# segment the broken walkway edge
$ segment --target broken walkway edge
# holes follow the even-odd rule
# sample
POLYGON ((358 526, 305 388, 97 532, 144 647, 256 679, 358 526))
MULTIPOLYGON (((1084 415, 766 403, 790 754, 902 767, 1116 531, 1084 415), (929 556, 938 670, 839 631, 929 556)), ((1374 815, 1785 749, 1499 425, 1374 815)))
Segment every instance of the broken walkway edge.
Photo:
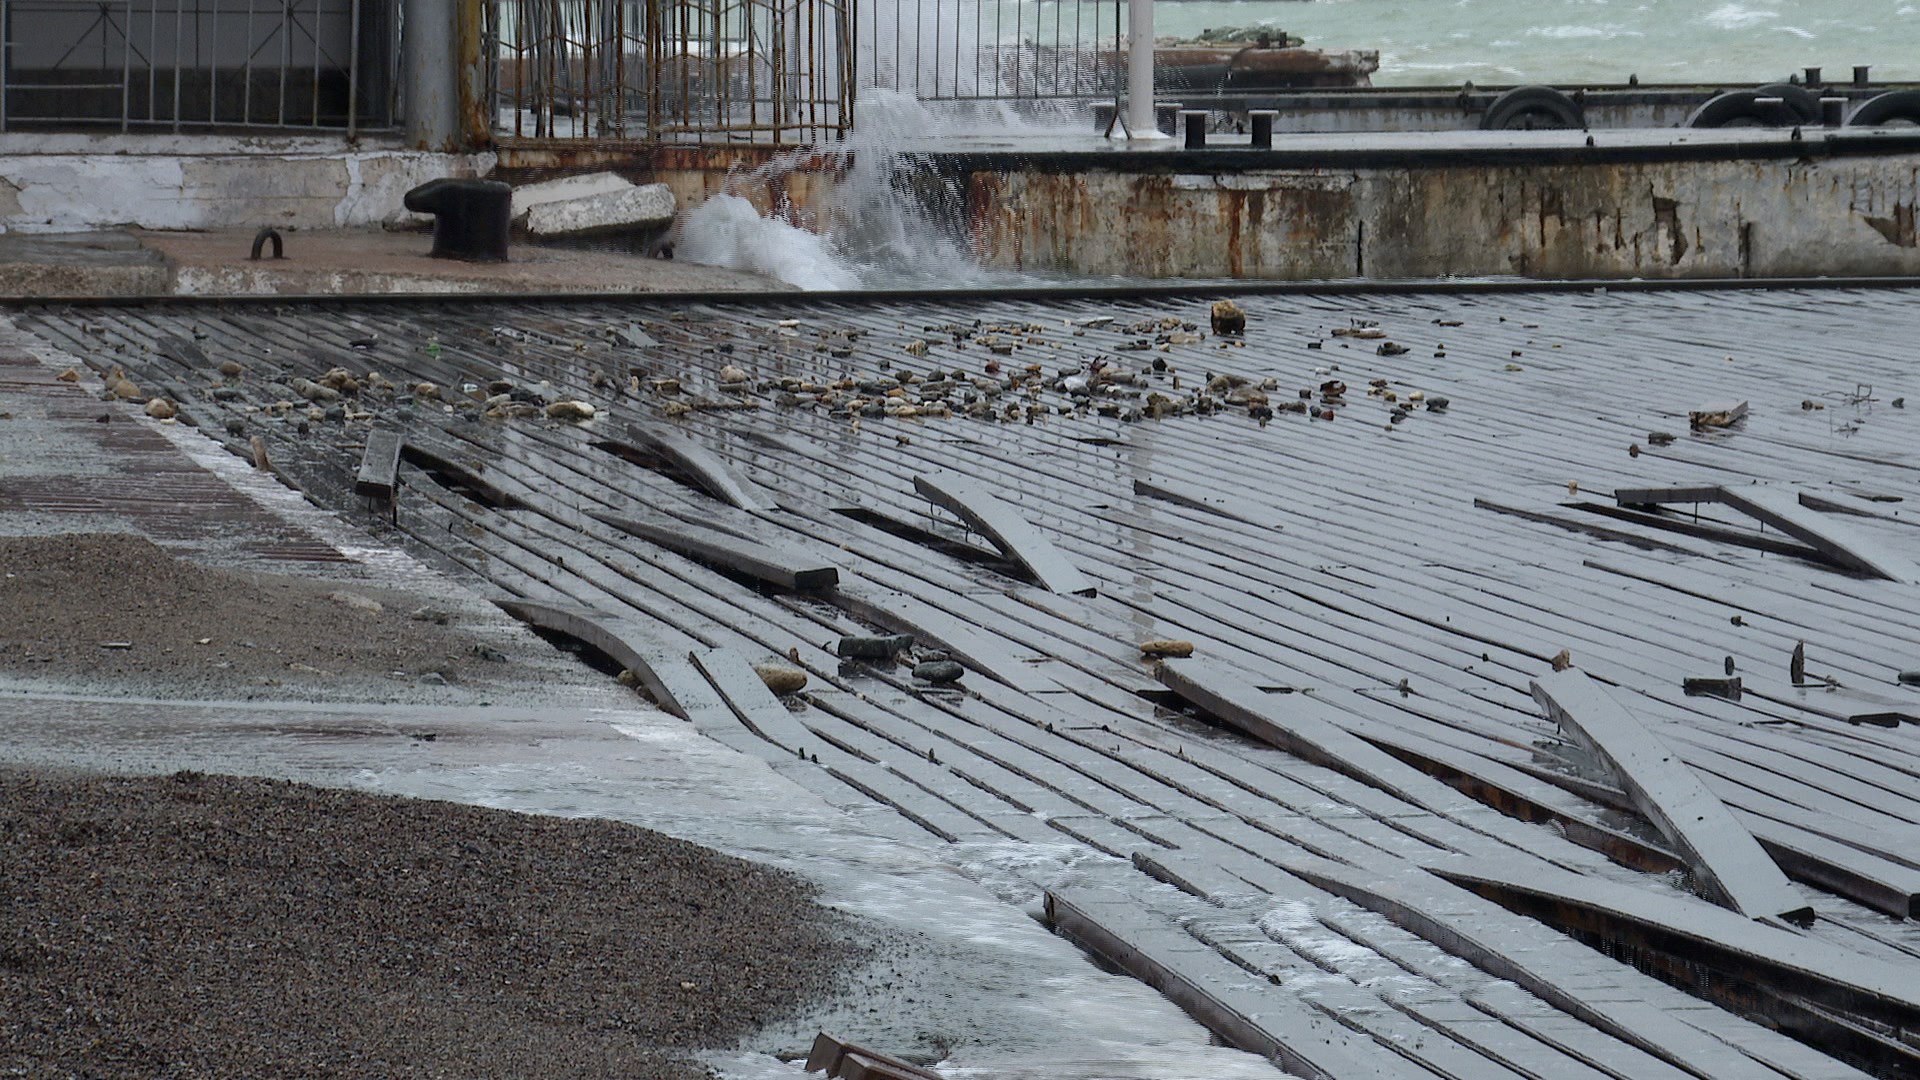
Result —
POLYGON ((1435 861, 1424 865, 1428 872, 1499 901, 1507 897, 1523 896, 1574 909, 1657 941, 1660 951, 1704 957, 1711 967, 1779 993, 1906 1030, 1920 1028, 1920 996, 1908 974, 1880 960, 1769 923, 1746 919, 1719 907, 1588 876, 1578 877, 1534 860, 1506 864, 1480 859, 1435 861))
POLYGON ((1603 758, 1641 812, 1652 821, 1686 861, 1710 899, 1754 919, 1776 919, 1802 926, 1811 924, 1815 914, 1760 844, 1680 758, 1582 671, 1570 669, 1530 681, 1532 694, 1549 717, 1603 758))
POLYGON ((1266 1057, 1288 1073, 1316 1080, 1388 1080, 1396 1075, 1355 1055, 1373 1056, 1337 1023, 1301 1002, 1258 993, 1253 978, 1179 927, 1143 912, 1130 902, 1112 899, 1093 889, 1049 889, 1045 895, 1047 925, 1109 965, 1154 988, 1231 1046, 1266 1057))

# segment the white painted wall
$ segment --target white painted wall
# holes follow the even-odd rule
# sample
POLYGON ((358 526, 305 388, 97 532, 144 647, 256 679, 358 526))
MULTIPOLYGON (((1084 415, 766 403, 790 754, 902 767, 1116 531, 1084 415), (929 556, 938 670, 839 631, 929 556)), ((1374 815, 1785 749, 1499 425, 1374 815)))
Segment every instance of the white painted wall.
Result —
POLYGON ((364 139, 352 147, 339 138, 228 136, 10 134, 0 137, 0 231, 59 232, 126 226, 167 230, 249 227, 344 228, 415 219, 400 204, 407 189, 440 177, 485 175, 494 166, 493 154, 431 154, 364 139))

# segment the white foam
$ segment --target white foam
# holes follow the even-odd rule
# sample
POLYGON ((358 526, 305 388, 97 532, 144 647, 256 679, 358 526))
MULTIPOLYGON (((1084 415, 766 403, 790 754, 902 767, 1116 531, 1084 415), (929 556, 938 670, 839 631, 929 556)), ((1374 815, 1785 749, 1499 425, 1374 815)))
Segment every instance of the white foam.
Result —
POLYGON ((807 290, 837 290, 857 288, 860 280, 824 236, 796 227, 778 215, 762 216, 749 201, 734 194, 716 194, 688 212, 682 219, 675 257, 686 261, 755 272, 807 290))

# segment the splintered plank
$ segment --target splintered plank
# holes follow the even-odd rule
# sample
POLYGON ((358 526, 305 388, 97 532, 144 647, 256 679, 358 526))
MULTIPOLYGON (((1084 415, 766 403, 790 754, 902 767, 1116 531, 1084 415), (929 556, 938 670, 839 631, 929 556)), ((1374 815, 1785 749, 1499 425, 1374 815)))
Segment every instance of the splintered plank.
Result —
POLYGON ((718 531, 670 519, 648 519, 590 511, 589 516, 623 532, 645 539, 681 554, 789 591, 814 592, 835 587, 839 581, 839 569, 794 553, 718 531))
POLYGON ((1864 1079, 1866 1074, 1825 1056, 1785 1036, 1737 1018, 1600 953, 1573 944, 1561 932, 1412 866, 1392 871, 1355 867, 1316 857, 1285 854, 1269 860, 1290 873, 1372 911, 1500 979, 1508 980, 1562 1011, 1696 1077, 1729 1080, 1744 1078, 1779 1080, 1780 1076, 1864 1079), (1736 1032, 1756 1038, 1781 1066, 1766 1066, 1727 1043, 1727 1035, 1736 1032), (1691 1008, 1701 1010, 1701 1025, 1682 1023, 1676 1015, 1691 1008))
POLYGON ((692 662, 704 674, 736 717, 761 737, 791 753, 803 756, 811 749, 817 757, 823 742, 798 721, 772 692, 744 657, 734 650, 723 648, 694 649, 691 655, 692 662))
POLYGON ((1623 506, 1681 503, 1714 503, 1725 505, 1776 528, 1820 552, 1831 561, 1874 576, 1903 583, 1920 582, 1920 565, 1845 521, 1810 511, 1799 497, 1783 489, 1756 486, 1732 488, 1715 485, 1658 488, 1620 489, 1615 492, 1616 502, 1623 506))
POLYGON ((1219 953, 1181 929, 1149 915, 1131 901, 1112 898, 1092 889, 1047 890, 1046 913, 1051 928, 1116 968, 1154 987, 1229 1045, 1267 1058, 1289 1073, 1318 1080, 1398 1079, 1430 1074, 1406 1060, 1382 1051, 1368 1039, 1349 1032, 1334 1020, 1247 974, 1219 953))
POLYGON ((357 494, 391 500, 395 497, 399 463, 403 441, 399 432, 391 430, 374 430, 367 435, 362 457, 356 476, 354 489, 357 494))
POLYGON ((958 516, 972 528, 985 536, 1008 558, 1026 568, 1038 583, 1052 592, 1079 595, 1093 595, 1096 589, 1047 537, 1020 515, 1017 509, 970 480, 953 474, 938 473, 915 475, 913 482, 917 492, 958 516))
POLYGON ((632 671, 657 704, 680 719, 693 718, 682 699, 688 688, 705 681, 688 660, 688 651, 697 644, 693 639, 663 626, 645 624, 631 618, 585 606, 528 599, 496 599, 496 605, 530 625, 585 642, 632 671))
POLYGON ((1813 913, 1762 847, 1700 779, 1671 750, 1581 671, 1569 669, 1531 681, 1532 694, 1553 720, 1604 758, 1638 807, 1685 859, 1712 899, 1750 918, 1777 918, 1804 925, 1811 922, 1813 913))
POLYGON ((758 512, 772 509, 773 505, 757 487, 738 475, 715 454, 683 435, 640 424, 628 426, 628 435, 650 451, 667 459, 702 489, 722 501, 739 509, 758 512))
POLYGON ((1159 665, 1158 678, 1170 690, 1257 740, 1334 769, 1435 814, 1454 815, 1473 804, 1452 789, 1316 713, 1324 707, 1301 695, 1289 695, 1284 707, 1256 687, 1250 673, 1221 664, 1189 660, 1168 660, 1159 665))
MULTIPOLYGON (((1441 861, 1428 866, 1429 872, 1479 892, 1528 897, 1580 910, 1612 924, 1636 928, 1663 951, 1682 954, 1772 992, 1822 1005, 1851 1017, 1866 1018, 1897 1030, 1920 1026, 1920 996, 1910 972, 1888 962, 1790 930, 1736 916, 1727 911, 1684 898, 1593 877, 1574 875, 1536 862, 1483 859, 1441 861)), ((1920 1048, 1912 1051, 1914 1065, 1920 1065, 1920 1048)))
POLYGON ((1133 489, 1136 494, 1258 527, 1278 530, 1283 527, 1278 516, 1267 512, 1252 500, 1243 497, 1238 499, 1211 493, 1201 487, 1161 477, 1144 477, 1133 480, 1133 489))

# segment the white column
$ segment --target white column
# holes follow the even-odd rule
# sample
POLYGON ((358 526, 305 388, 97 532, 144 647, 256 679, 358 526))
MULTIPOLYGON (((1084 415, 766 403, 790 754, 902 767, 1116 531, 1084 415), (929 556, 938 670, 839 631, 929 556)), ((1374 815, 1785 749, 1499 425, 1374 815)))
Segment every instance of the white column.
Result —
POLYGON ((1153 0, 1129 0, 1128 57, 1128 95, 1126 119, 1130 137, 1134 139, 1158 139, 1168 137, 1159 131, 1155 123, 1153 78, 1154 64, 1154 31, 1153 0))
POLYGON ((405 131, 408 144, 417 149, 448 151, 459 149, 459 99, 457 51, 458 27, 454 0, 402 0, 402 70, 405 131))

